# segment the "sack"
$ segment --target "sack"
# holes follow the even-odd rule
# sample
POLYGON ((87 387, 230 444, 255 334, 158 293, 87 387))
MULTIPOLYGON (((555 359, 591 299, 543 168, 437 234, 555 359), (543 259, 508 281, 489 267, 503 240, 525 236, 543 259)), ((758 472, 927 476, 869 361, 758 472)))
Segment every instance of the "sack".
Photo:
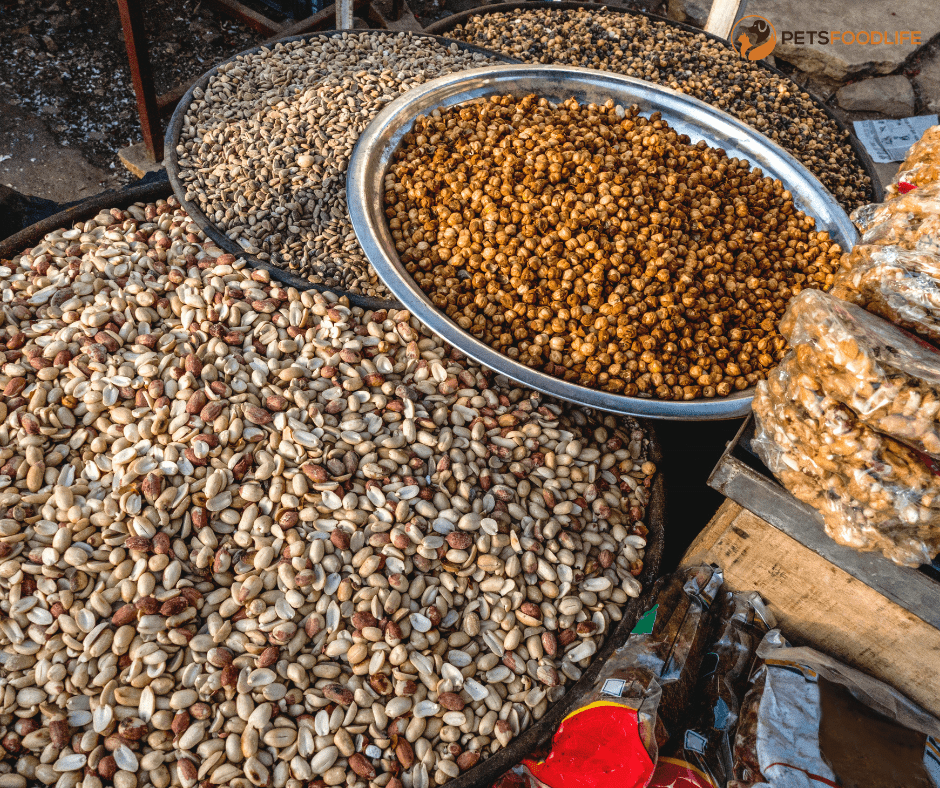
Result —
POLYGON ((889 686, 812 649, 790 647, 778 630, 771 630, 758 648, 760 663, 751 677, 751 688, 745 698, 734 745, 734 776, 727 788, 819 788, 826 785, 847 788, 935 788, 940 785, 940 759, 936 743, 940 736, 940 722, 889 686))

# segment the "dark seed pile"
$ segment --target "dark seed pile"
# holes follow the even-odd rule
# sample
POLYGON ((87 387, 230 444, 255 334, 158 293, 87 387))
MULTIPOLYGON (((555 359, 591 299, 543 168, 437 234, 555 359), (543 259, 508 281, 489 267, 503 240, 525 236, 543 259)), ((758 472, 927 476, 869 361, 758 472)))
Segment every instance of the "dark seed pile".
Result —
POLYGON ((848 212, 873 199, 872 184, 850 144, 849 137, 796 83, 743 58, 733 49, 702 34, 696 34, 644 17, 616 11, 547 9, 481 14, 446 35, 453 38, 497 51, 530 63, 560 63, 604 70, 638 78, 683 92, 725 111, 774 140, 815 174, 848 212))

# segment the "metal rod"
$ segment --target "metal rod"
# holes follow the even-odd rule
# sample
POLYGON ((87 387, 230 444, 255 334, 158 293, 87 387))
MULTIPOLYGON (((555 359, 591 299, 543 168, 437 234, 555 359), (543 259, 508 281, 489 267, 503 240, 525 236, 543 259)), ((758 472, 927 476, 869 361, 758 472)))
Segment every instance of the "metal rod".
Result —
MULTIPOLYGON (((269 45, 281 39, 319 30, 329 29, 334 20, 338 18, 339 12, 336 6, 330 4, 321 11, 311 16, 284 27, 275 35, 264 41, 262 45, 269 45)), ((357 13, 364 8, 372 8, 366 0, 354 0, 354 9, 357 13)))
POLYGON ((163 160, 163 139, 159 112, 145 34, 143 15, 140 0, 117 0, 120 13, 125 42, 137 104, 144 144, 155 163, 163 160))
POLYGON ((353 28, 353 5, 352 0, 337 0, 336 5, 336 28, 340 30, 348 30, 353 28))
POLYGON ((283 26, 264 15, 235 0, 206 0, 207 4, 226 14, 237 19, 253 29, 258 31, 267 36, 271 36, 280 31, 283 26))

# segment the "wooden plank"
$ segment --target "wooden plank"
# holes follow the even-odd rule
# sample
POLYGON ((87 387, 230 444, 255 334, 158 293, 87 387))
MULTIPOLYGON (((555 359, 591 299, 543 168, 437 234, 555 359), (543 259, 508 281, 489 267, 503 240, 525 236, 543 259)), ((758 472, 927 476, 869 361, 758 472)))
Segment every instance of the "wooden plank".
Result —
POLYGON ((165 93, 157 97, 157 104, 160 114, 164 116, 172 114, 176 106, 188 90, 195 80, 189 80, 179 84, 165 93))
POLYGON ((255 11, 237 0, 206 0, 207 4, 219 11, 237 19, 253 29, 265 35, 270 36, 276 34, 281 29, 282 25, 255 11))
POLYGON ((707 21, 704 28, 705 31, 724 39, 728 39, 735 21, 737 17, 742 0, 713 0, 707 21))
POLYGON ((374 7, 371 2, 364 2, 365 9, 360 9, 358 3, 355 6, 357 15, 362 16, 364 10, 366 19, 369 23, 371 27, 378 29, 388 29, 388 22, 377 8, 374 7))
POLYGON ((335 6, 331 4, 315 14, 285 27, 281 29, 278 33, 264 41, 262 45, 267 46, 281 39, 329 27, 335 18, 335 6))
POLYGON ((758 590, 769 604, 784 634, 795 643, 810 645, 889 684, 940 717, 940 631, 732 501, 726 501, 683 558, 683 565, 714 562, 723 568, 728 586, 736 590, 758 590))

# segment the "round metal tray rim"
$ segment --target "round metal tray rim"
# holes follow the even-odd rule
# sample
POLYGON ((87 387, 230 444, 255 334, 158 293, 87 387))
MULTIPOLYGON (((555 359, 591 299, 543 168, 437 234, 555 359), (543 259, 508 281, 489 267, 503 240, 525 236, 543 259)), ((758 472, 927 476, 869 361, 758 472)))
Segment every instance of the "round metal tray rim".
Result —
POLYGON ((619 414, 670 420, 720 420, 745 416, 750 410, 753 387, 723 398, 671 401, 622 396, 569 383, 516 362, 472 336, 434 307, 429 297, 422 292, 400 262, 380 204, 384 190, 382 180, 395 150, 417 116, 437 107, 458 104, 502 90, 516 95, 537 91, 535 86, 569 95, 589 88, 608 91, 622 89, 619 99, 644 104, 640 109, 660 111, 681 134, 694 116, 702 123, 694 135, 734 152, 766 169, 773 162, 775 173, 793 193, 796 206, 803 207, 845 247, 851 247, 857 234, 851 221, 820 181, 791 155, 737 119, 697 99, 653 83, 613 73, 577 67, 549 65, 510 65, 479 68, 437 78, 400 96, 383 109, 361 135, 353 151, 347 175, 347 200, 352 224, 363 251, 391 292, 427 327, 478 362, 526 386, 567 401, 619 414), (710 129, 712 136, 705 134, 701 127, 710 129), (677 127, 675 112, 681 120, 677 127))

